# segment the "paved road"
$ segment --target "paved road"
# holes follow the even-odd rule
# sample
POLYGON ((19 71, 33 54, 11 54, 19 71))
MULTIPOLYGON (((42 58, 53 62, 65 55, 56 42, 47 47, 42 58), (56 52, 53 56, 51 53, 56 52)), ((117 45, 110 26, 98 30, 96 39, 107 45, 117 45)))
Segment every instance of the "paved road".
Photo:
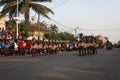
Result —
POLYGON ((18 56, 10 57, 0 57, 0 80, 120 80, 120 48, 115 48, 117 49, 110 50, 108 51, 104 49, 100 49, 98 50, 98 54, 91 56, 78 56, 78 52, 74 51, 70 52, 63 52, 59 54, 50 56, 51 55, 45 56, 32 57, 30 56, 22 56, 16 57, 18 56))

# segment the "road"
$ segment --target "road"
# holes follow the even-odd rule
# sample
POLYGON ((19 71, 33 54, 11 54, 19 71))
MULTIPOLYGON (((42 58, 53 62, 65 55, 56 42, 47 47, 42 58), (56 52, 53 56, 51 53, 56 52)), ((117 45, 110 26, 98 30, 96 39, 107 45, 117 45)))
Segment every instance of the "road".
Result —
POLYGON ((112 50, 100 49, 98 50, 98 54, 90 56, 78 56, 78 52, 74 51, 70 52, 63 52, 59 54, 55 55, 39 56, 35 57, 27 56, 14 56, 4 57, 0 57, 0 80, 120 80, 120 48, 115 48, 112 50))

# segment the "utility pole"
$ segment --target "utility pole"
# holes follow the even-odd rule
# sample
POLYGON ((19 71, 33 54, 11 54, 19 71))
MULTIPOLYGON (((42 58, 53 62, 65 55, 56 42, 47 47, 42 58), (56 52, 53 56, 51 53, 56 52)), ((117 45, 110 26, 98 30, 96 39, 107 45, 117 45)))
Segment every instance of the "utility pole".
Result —
POLYGON ((80 27, 76 27, 75 30, 75 37, 77 37, 77 29, 80 27))
POLYGON ((40 22, 40 13, 38 11, 38 36, 40 39, 40 25, 41 27, 40 22))
MULTIPOLYGON (((17 23, 16 34, 16 39, 18 39, 18 20, 15 22, 17 23)), ((17 1, 17 19, 18 17, 18 0, 17 1)))
MULTIPOLYGON (((19 0, 18 0, 17 1, 16 5, 17 3, 17 12, 16 17, 14 17, 15 22, 16 20, 16 38, 17 40, 19 35, 18 32, 18 24, 20 23, 20 19, 18 13, 19 6, 18 8, 19 4, 18 6, 19 3, 19 0)), ((21 1, 23 0, 20 0, 21 1)))

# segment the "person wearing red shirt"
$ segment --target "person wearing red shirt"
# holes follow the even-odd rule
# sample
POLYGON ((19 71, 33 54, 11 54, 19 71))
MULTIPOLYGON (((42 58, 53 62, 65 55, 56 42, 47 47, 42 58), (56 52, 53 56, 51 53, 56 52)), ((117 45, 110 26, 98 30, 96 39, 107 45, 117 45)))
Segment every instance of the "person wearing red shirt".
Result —
POLYGON ((26 44, 25 50, 27 54, 30 54, 30 49, 31 43, 29 39, 28 41, 27 39, 26 44))
POLYGON ((18 55, 24 55, 24 51, 23 42, 22 40, 18 40, 18 55))

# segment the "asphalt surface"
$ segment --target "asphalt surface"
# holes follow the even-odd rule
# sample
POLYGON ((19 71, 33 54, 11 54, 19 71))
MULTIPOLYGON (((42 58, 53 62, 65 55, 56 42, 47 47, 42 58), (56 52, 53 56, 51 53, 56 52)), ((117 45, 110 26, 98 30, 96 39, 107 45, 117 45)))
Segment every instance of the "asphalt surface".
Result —
POLYGON ((78 56, 78 52, 74 51, 70 52, 63 52, 59 54, 55 55, 39 56, 35 57, 27 56, 14 56, 4 57, 0 57, 0 80, 120 80, 120 48, 115 48, 112 50, 100 49, 98 50, 98 54, 90 56, 78 56))

